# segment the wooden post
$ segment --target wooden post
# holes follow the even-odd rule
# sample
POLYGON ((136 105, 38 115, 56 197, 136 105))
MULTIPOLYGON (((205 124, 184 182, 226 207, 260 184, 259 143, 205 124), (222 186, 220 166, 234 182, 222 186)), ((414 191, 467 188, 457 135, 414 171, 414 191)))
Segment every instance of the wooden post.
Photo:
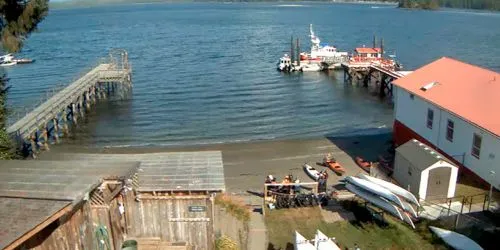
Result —
POLYGON ((48 141, 48 136, 49 132, 48 125, 47 123, 45 124, 44 125, 42 129, 43 145, 45 150, 49 150, 48 141))
POLYGON ((56 117, 52 119, 53 123, 53 136, 55 140, 56 143, 60 142, 59 141, 59 125, 57 117, 56 117))
POLYGON ((74 124, 77 124, 77 117, 75 113, 76 113, 76 105, 77 104, 73 103, 71 105, 71 111, 72 119, 74 124))
POLYGON ((264 186, 264 195, 262 208, 262 212, 263 216, 265 216, 266 204, 267 200, 268 188, 266 184, 264 186))

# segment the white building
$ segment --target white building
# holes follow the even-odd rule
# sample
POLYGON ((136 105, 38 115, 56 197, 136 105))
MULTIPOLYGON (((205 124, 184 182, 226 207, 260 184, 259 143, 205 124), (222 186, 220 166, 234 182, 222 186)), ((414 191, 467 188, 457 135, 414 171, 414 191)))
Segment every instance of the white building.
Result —
POLYGON ((444 198, 454 198, 458 173, 458 168, 451 163, 451 161, 428 146, 415 139, 413 139, 398 147, 396 151, 393 177, 401 186, 407 189, 420 199, 427 200, 434 200, 444 198))
POLYGON ((463 168, 459 169, 465 174, 476 175, 485 181, 500 189, 500 74, 495 72, 448 58, 444 57, 424 66, 410 74, 393 82, 394 90, 393 89, 395 107, 394 140, 398 146, 414 138, 429 145, 463 168))

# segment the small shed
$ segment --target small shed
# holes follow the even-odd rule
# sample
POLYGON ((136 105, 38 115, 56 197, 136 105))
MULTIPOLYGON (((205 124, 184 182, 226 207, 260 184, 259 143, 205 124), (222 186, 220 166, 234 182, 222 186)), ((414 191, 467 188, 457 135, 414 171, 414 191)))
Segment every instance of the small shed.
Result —
POLYGON ((152 244, 159 242, 186 243, 198 250, 213 249, 213 243, 215 239, 214 228, 214 195, 225 191, 225 185, 222 155, 222 151, 201 151, 197 152, 175 152, 132 154, 55 154, 50 158, 60 160, 76 160, 84 162, 99 162, 136 161, 140 162, 137 174, 137 184, 134 188, 134 196, 125 196, 125 216, 127 223, 127 234, 126 239, 132 239, 141 242, 147 241, 152 244))
POLYGON ((431 200, 443 198, 450 198, 454 196, 457 181, 458 169, 450 160, 434 150, 427 145, 415 139, 413 139, 396 148, 396 152, 393 176, 400 185, 406 188, 420 199, 425 200, 431 200))

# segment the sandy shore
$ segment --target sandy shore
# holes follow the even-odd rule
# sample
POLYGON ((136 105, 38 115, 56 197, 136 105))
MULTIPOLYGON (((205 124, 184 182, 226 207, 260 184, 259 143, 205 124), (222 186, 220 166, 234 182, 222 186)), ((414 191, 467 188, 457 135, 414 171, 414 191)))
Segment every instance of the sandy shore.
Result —
MULTIPOLYGON (((387 141, 392 138, 388 133, 381 135, 359 136, 332 138, 326 138, 294 140, 281 140, 210 145, 168 148, 70 148, 60 145, 49 152, 45 152, 41 155, 41 159, 50 159, 52 154, 63 153, 144 153, 161 152, 222 150, 227 192, 261 191, 263 182, 266 176, 271 174, 277 177, 280 182, 286 174, 291 174, 297 177, 303 182, 312 181, 304 172, 301 166, 305 161, 315 166, 315 162, 320 162, 326 153, 331 153, 342 165, 346 170, 347 175, 356 174, 362 171, 352 159, 358 155, 369 160, 375 160, 378 154, 384 154, 389 145, 387 141)), ((331 172, 328 184, 334 184, 341 178, 331 172)), ((318 170, 324 168, 317 165, 318 170)))

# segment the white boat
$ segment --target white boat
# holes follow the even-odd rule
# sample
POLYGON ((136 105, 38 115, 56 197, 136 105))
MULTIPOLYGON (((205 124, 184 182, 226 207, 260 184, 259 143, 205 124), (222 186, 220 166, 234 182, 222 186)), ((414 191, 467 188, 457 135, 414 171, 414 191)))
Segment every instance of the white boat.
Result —
POLYGON ((294 249, 297 250, 316 250, 315 246, 310 243, 307 239, 296 231, 295 232, 295 244, 294 249))
POLYGON ((446 243, 455 249, 460 250, 482 250, 483 248, 478 244, 474 241, 464 235, 455 232, 440 228, 431 226, 429 226, 430 230, 434 233, 446 243))
POLYGON ((0 66, 9 66, 17 64, 18 63, 14 61, 14 56, 13 58, 12 54, 5 54, 7 55, 0 56, 0 66))
MULTIPOLYGON (((307 55, 307 60, 317 60, 325 62, 332 64, 341 63, 348 60, 348 52, 339 52, 336 47, 325 44, 326 45, 321 45, 321 40, 316 35, 313 30, 312 24, 310 24, 311 51, 309 55, 302 53, 302 55, 307 55)), ((306 58, 302 57, 301 60, 306 60, 306 58)))
POLYGON ((413 207, 410 203, 405 200, 401 200, 404 206, 403 209, 415 218, 418 218, 418 215, 413 207))
POLYGON ((309 176, 310 177, 316 181, 319 179, 320 173, 320 172, 313 167, 305 163, 303 166, 303 167, 305 171, 309 176))
POLYGON ((304 64, 300 66, 300 70, 304 72, 316 72, 321 71, 323 70, 323 66, 321 64, 317 63, 311 63, 309 64, 304 64))
POLYGON ((412 220, 408 214, 404 212, 402 212, 403 220, 407 223, 414 229, 415 229, 415 226, 412 220))
POLYGON ((373 194, 358 187, 349 183, 346 183, 345 187, 347 189, 361 198, 390 213, 396 217, 404 221, 403 217, 397 207, 392 204, 388 201, 383 199, 378 196, 373 194))
POLYGON ((392 183, 373 177, 363 174, 358 174, 359 178, 367 180, 385 188, 398 195, 402 197, 408 201, 418 206, 420 206, 420 205, 416 197, 410 192, 392 183))
POLYGON ((348 176, 344 179, 348 182, 374 194, 378 195, 387 199, 388 200, 393 201, 395 204, 404 209, 405 207, 399 197, 387 189, 372 182, 352 176, 348 176))
POLYGON ((296 65, 292 62, 290 57, 288 54, 284 54, 284 56, 280 58, 277 64, 277 69, 278 71, 287 72, 291 72, 300 71, 300 69, 301 67, 296 65))
POLYGON ((315 237, 315 249, 322 250, 340 250, 340 249, 331 239, 321 232, 322 231, 317 230, 315 237))

